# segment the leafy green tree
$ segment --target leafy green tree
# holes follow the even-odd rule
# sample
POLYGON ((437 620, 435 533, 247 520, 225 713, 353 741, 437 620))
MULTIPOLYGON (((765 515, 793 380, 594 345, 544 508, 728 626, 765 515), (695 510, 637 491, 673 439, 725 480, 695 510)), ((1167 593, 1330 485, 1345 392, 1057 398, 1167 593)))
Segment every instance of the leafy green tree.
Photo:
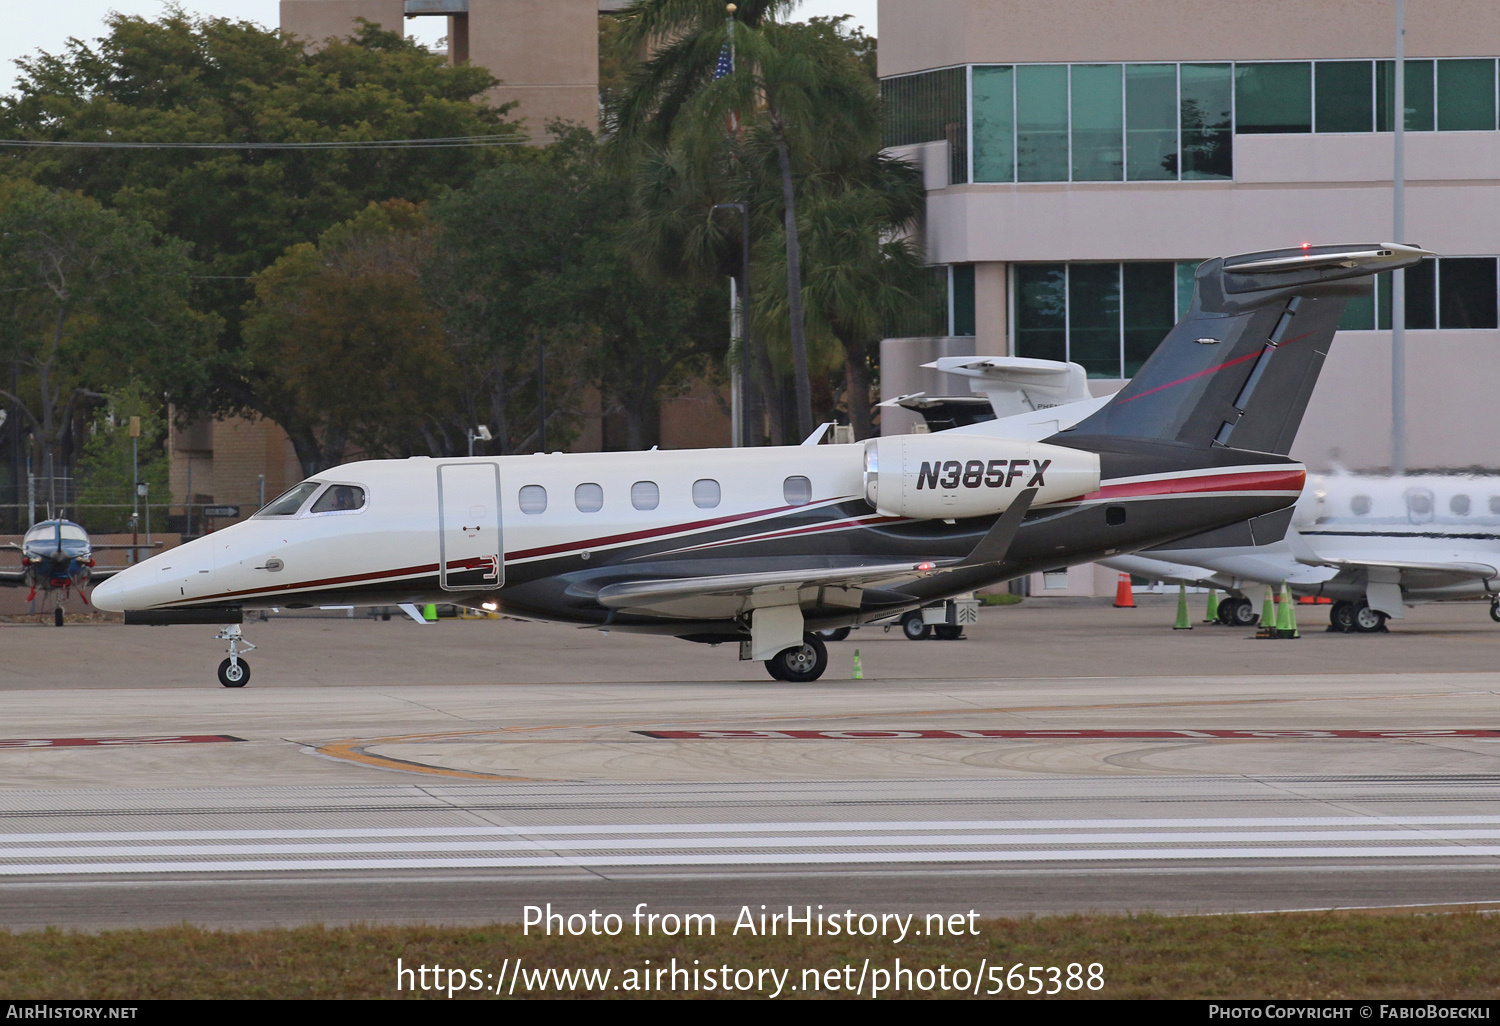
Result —
MULTIPOLYGON (((161 403, 153 398, 151 388, 134 380, 108 395, 107 402, 96 411, 76 465, 79 486, 77 502, 80 508, 69 511, 77 519, 82 518, 87 529, 102 533, 127 531, 137 501, 133 492, 136 480, 148 484, 148 499, 156 498, 150 521, 164 529, 170 501, 170 462, 165 448, 167 426, 161 403), (131 417, 140 418, 140 434, 133 447, 129 427, 131 417)), ((139 502, 141 531, 147 522, 145 502, 139 502)))
POLYGON ((793 5, 782 0, 758 0, 741 6, 731 32, 715 6, 681 0, 641 0, 624 15, 624 39, 657 48, 640 66, 609 117, 623 148, 659 162, 676 163, 698 178, 738 181, 740 194, 751 198, 760 232, 766 231, 769 211, 776 214, 785 278, 783 327, 793 363, 798 433, 810 433, 813 424, 810 367, 807 337, 799 196, 811 185, 839 177, 879 151, 879 96, 859 50, 838 29, 838 20, 810 25, 778 21, 793 5), (736 58, 733 73, 718 75, 719 58, 732 39, 736 58))
POLYGON ((427 298, 421 277, 431 255, 436 232, 423 209, 402 200, 379 203, 323 233, 317 244, 298 244, 254 279, 255 299, 248 307, 244 330, 247 353, 255 368, 276 368, 254 384, 265 414, 283 427, 292 441, 305 474, 311 475, 339 463, 350 445, 370 457, 452 453, 456 434, 450 422, 451 391, 461 375, 438 308, 427 298))
POLYGON ((642 449, 654 439, 656 410, 662 391, 722 357, 725 346, 724 289, 651 274, 644 261, 637 260, 625 229, 630 219, 630 181, 605 159, 590 132, 557 128, 561 139, 550 148, 482 174, 473 186, 434 205, 434 216, 444 229, 438 257, 429 276, 473 387, 474 416, 493 427, 499 452, 531 452, 539 443, 539 370, 545 367, 548 446, 576 429, 582 386, 593 383, 603 395, 606 411, 624 415, 628 446, 642 449))
MULTIPOLYGON (((114 141, 228 143, 364 143, 380 140, 511 135, 518 127, 477 96, 496 82, 486 70, 470 66, 451 67, 415 43, 366 24, 355 36, 306 52, 300 41, 240 20, 190 17, 176 8, 155 21, 114 13, 105 36, 91 43, 71 40, 64 52, 23 60, 18 91, 0 100, 0 131, 5 137, 51 142, 114 141)), ((331 226, 353 217, 371 203, 399 197, 416 203, 435 198, 509 155, 504 147, 318 149, 8 149, 0 160, 0 174, 24 175, 48 186, 77 190, 189 243, 191 256, 201 263, 195 301, 225 319, 224 356, 208 389, 173 395, 180 403, 204 409, 263 410, 278 401, 255 390, 274 378, 274 368, 247 366, 238 329, 249 279, 298 243, 310 242, 331 226)))
POLYGON ((22 182, 0 186, 0 361, 15 362, 26 373, 19 394, 0 392, 29 423, 44 478, 51 484, 57 474, 54 459, 72 431, 76 416, 106 391, 134 377, 155 388, 188 391, 201 385, 208 363, 208 350, 217 326, 212 318, 196 313, 188 305, 190 263, 185 245, 122 213, 107 210, 91 199, 22 182))

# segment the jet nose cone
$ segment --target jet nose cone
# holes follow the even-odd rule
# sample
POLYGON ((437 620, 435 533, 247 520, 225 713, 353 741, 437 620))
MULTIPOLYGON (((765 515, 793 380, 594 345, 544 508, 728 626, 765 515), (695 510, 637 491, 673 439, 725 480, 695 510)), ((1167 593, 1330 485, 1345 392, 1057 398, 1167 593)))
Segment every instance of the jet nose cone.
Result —
POLYGON ((90 598, 95 607, 101 610, 111 612, 122 612, 133 607, 130 603, 131 593, 137 589, 133 586, 144 581, 138 567, 133 567, 115 574, 95 586, 91 594, 90 598))

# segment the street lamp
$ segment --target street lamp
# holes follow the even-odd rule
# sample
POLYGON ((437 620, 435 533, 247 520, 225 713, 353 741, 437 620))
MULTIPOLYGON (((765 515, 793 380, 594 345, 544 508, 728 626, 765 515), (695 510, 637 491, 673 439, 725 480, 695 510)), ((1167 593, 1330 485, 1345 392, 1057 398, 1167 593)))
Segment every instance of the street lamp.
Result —
POLYGON ((468 445, 468 456, 474 457, 474 445, 476 440, 488 442, 492 439, 492 435, 487 426, 481 424, 467 431, 468 445))
POLYGON ((729 202, 714 205, 713 210, 731 209, 739 211, 742 219, 741 260, 739 285, 732 299, 737 317, 737 333, 741 344, 740 358, 731 369, 732 444, 737 447, 745 445, 747 433, 745 421, 748 412, 745 408, 743 378, 744 366, 752 350, 751 339, 750 231, 749 203, 729 202))

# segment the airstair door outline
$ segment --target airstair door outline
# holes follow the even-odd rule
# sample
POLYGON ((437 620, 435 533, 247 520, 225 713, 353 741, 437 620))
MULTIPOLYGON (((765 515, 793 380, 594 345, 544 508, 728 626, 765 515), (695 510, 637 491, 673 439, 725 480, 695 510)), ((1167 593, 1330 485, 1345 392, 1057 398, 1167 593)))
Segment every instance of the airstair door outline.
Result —
POLYGON ((502 529, 500 509, 500 487, 498 467, 495 463, 442 464, 437 468, 440 532, 440 557, 439 580, 442 589, 452 591, 494 590, 502 587, 504 580, 502 529))

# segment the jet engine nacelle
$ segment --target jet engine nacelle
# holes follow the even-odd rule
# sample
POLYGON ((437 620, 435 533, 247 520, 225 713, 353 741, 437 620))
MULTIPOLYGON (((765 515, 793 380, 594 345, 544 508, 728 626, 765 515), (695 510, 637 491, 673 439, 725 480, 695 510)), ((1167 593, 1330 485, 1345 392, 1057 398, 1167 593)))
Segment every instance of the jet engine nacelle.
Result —
POLYGON ((953 519, 997 514, 1009 507, 1019 493, 1028 488, 1038 489, 1033 505, 1079 497, 1099 489, 1100 461, 1098 454, 1047 444, 983 436, 943 432, 936 434, 891 435, 866 441, 864 480, 866 500, 881 514, 922 519, 953 519))

